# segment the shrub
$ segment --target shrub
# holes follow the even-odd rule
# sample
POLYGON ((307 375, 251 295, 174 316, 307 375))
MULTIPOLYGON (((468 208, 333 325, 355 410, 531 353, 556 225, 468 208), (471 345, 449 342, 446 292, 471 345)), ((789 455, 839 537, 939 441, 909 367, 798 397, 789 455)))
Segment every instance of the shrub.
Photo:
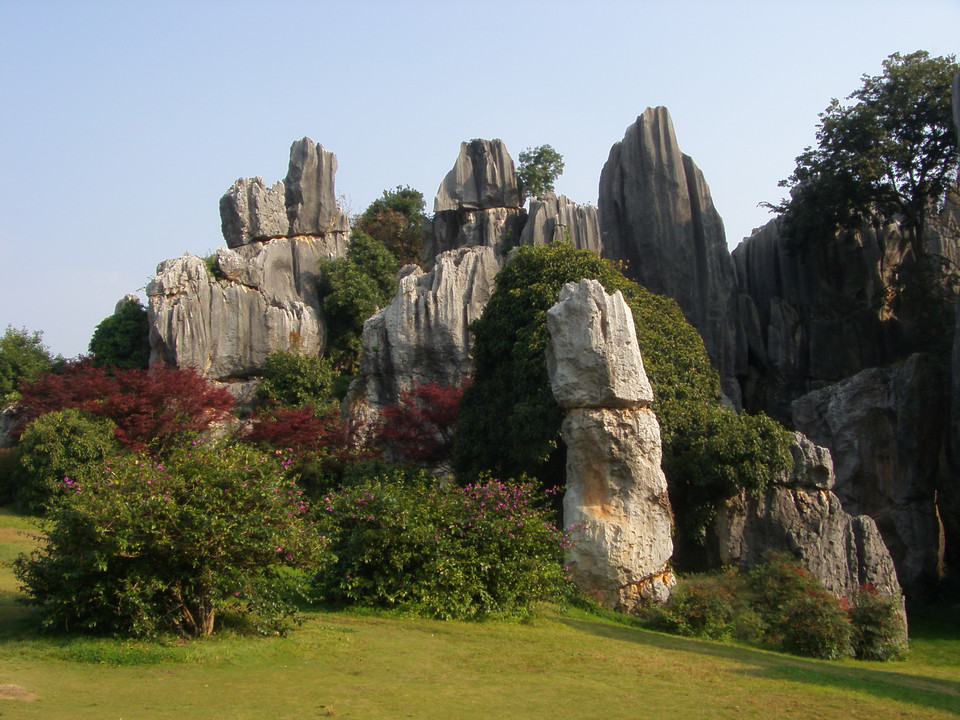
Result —
POLYGON ((395 607, 443 619, 463 619, 525 614, 539 601, 558 598, 566 583, 562 562, 562 535, 536 506, 540 499, 530 483, 510 484, 488 479, 464 488, 438 484, 423 474, 414 477, 398 475, 373 478, 325 498, 318 508, 320 531, 329 537, 336 561, 317 574, 318 594, 327 601, 378 607, 395 607))
POLYGON ((94 366, 88 358, 65 362, 62 374, 45 374, 31 384, 23 387, 21 403, 25 408, 21 421, 24 425, 43 414, 67 408, 74 408, 113 420, 115 424, 115 437, 122 445, 135 451, 144 451, 148 446, 159 452, 172 445, 180 435, 204 430, 223 420, 234 405, 233 397, 225 388, 219 388, 192 370, 156 366, 148 370, 139 369, 115 370, 94 366))
POLYGON ((380 431, 380 438, 387 446, 388 454, 397 461, 427 464, 447 463, 452 456, 460 400, 464 387, 445 386, 438 383, 429 383, 416 386, 410 390, 401 392, 400 402, 380 410, 385 422, 380 431))
POLYGON ((242 446, 222 447, 198 442, 176 449, 163 463, 142 455, 123 456, 105 463, 82 482, 64 479, 65 494, 51 504, 45 525, 45 542, 39 550, 17 559, 14 569, 28 596, 27 603, 39 607, 43 628, 78 630, 91 633, 147 636, 172 630, 189 637, 213 633, 216 612, 227 609, 252 617, 262 632, 282 631, 294 607, 284 594, 283 569, 321 566, 322 540, 308 527, 301 491, 287 478, 283 455, 270 455, 242 446))
POLYGON ((332 400, 332 387, 334 376, 330 361, 324 358, 306 355, 298 350, 276 350, 268 355, 262 373, 263 379, 257 389, 258 395, 273 406, 292 408, 299 408, 311 404, 320 414, 335 404, 332 400))
POLYGON ((655 628, 681 635, 721 639, 732 638, 749 642, 757 642, 763 633, 763 621, 750 605, 742 576, 733 568, 712 576, 707 574, 694 575, 681 579, 673 589, 669 600, 664 606, 654 605, 645 611, 644 618, 655 628))
POLYGON ((866 584, 861 586, 853 595, 851 605, 848 612, 852 627, 852 644, 855 657, 859 659, 884 661, 901 658, 906 649, 906 629, 903 617, 897 602, 892 598, 879 592, 872 584, 866 584))
POLYGON ((770 555, 765 563, 756 567, 749 573, 747 587, 752 596, 751 601, 763 617, 768 629, 763 642, 774 649, 825 659, 834 659, 852 655, 850 621, 841 602, 822 587, 818 581, 786 554, 775 553, 770 555))
POLYGON ((332 407, 319 414, 310 404, 300 408, 279 408, 262 413, 255 417, 250 431, 243 437, 243 441, 274 450, 286 450, 294 460, 296 470, 300 475, 299 484, 313 496, 339 484, 347 466, 369 458, 374 452, 358 444, 355 439, 356 435, 343 421, 338 408, 332 407))
POLYGON ((68 477, 75 481, 81 481, 92 468, 119 451, 114 435, 115 424, 110 419, 94 416, 72 408, 41 415, 29 424, 22 435, 18 447, 19 464, 21 469, 15 495, 18 504, 32 512, 42 511, 63 486, 64 479, 68 477))
POLYGON ((101 321, 95 329, 88 348, 96 365, 117 367, 127 369, 136 368, 147 369, 150 357, 148 313, 138 300, 127 300, 119 307, 117 312, 101 321))

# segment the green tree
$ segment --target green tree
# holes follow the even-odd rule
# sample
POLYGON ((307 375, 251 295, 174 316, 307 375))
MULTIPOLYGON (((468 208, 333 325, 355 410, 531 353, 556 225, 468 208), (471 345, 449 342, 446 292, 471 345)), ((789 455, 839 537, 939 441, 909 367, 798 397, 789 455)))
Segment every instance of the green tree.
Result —
POLYGON ((345 372, 351 372, 359 357, 363 323, 378 310, 386 305, 395 293, 398 268, 397 260, 383 244, 363 232, 354 231, 345 258, 320 259, 321 280, 319 290, 328 327, 328 351, 336 368, 345 372))
POLYGON ((564 167, 562 156, 550 145, 542 145, 534 148, 528 148, 520 152, 517 174, 521 189, 521 193, 525 196, 542 197, 547 193, 553 191, 556 179, 562 174, 564 167))
POLYGON ((332 397, 333 371, 329 359, 304 354, 298 350, 285 351, 277 350, 268 355, 263 371, 263 379, 257 389, 258 395, 266 400, 272 406, 278 407, 297 408, 310 404, 321 414, 333 405, 332 397))
POLYGON ((0 403, 4 406, 17 399, 16 393, 22 382, 31 382, 44 373, 49 372, 53 366, 53 359, 42 341, 42 333, 38 331, 31 333, 24 328, 18 329, 8 326, 4 334, 0 339, 0 403))
POLYGON ((917 259, 924 258, 923 236, 931 212, 935 212, 955 184, 958 165, 958 148, 952 113, 951 81, 958 68, 954 56, 931 57, 925 50, 905 55, 895 53, 883 61, 882 75, 862 77, 862 87, 849 96, 847 105, 834 98, 820 116, 816 148, 808 147, 797 159, 796 170, 780 185, 789 188, 792 196, 772 208, 783 216, 782 233, 796 247, 832 239, 839 230, 857 230, 866 225, 878 227, 897 217, 917 259))
POLYGON ((281 632, 293 609, 290 582, 302 576, 288 569, 307 568, 314 571, 323 566, 323 539, 309 527, 308 510, 300 491, 283 470, 284 457, 245 446, 212 445, 199 441, 178 448, 161 461, 142 455, 125 455, 105 463, 79 483, 70 478, 63 480, 64 492, 50 507, 44 525, 44 542, 38 550, 15 561, 15 572, 27 594, 27 603, 39 608, 43 628, 77 630, 90 633, 147 636, 173 631, 187 637, 212 634, 216 617, 225 609, 250 617, 261 632, 281 632))
POLYGON ((150 354, 149 337, 149 328, 147 312, 138 300, 128 299, 123 302, 116 313, 102 320, 97 326, 90 341, 88 349, 92 353, 95 364, 99 366, 112 366, 127 369, 148 367, 150 354))
POLYGON ((47 413, 32 421, 23 432, 18 445, 18 455, 20 468, 16 499, 25 509, 34 512, 42 511, 63 487, 63 480, 68 477, 78 482, 86 476, 92 466, 99 464, 120 450, 114 434, 115 424, 109 418, 99 417, 71 408, 60 411, 47 413))
POLYGON ((534 476, 546 487, 563 484, 563 462, 559 434, 562 416, 550 389, 544 353, 549 339, 545 312, 556 303, 562 285, 585 278, 598 279, 609 293, 619 289, 633 312, 645 368, 654 390, 654 408, 661 425, 664 449, 663 465, 681 533, 692 542, 701 541, 718 504, 743 488, 759 489, 791 464, 787 433, 767 416, 740 416, 720 406, 719 380, 696 330, 687 323, 675 301, 653 294, 629 280, 599 255, 561 242, 520 248, 512 261, 497 275, 496 288, 480 319, 473 324, 475 370, 472 384, 463 394, 455 439, 455 469, 460 481, 470 481, 486 470, 500 477, 534 476))
POLYGON ((423 241, 423 233, 422 228, 425 217, 425 201, 422 193, 407 186, 398 186, 395 190, 390 191, 384 190, 381 198, 374 200, 357 220, 355 224, 355 228, 381 242, 402 264, 417 262, 423 241))

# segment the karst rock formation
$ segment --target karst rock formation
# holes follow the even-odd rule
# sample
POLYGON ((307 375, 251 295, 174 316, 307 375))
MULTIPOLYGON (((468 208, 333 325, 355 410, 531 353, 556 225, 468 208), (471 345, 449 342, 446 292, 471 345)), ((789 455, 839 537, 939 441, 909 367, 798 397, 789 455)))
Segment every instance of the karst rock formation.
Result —
POLYGON ((661 459, 660 428, 650 405, 653 395, 638 348, 632 314, 619 292, 608 296, 597 280, 582 280, 579 284, 569 283, 561 290, 558 303, 546 313, 550 339, 547 351, 547 364, 553 396, 565 413, 561 434, 567 448, 566 490, 563 501, 565 526, 571 537, 572 546, 566 560, 575 583, 602 605, 629 611, 644 603, 667 601, 673 578, 668 565, 673 549, 671 536, 673 521, 661 459))

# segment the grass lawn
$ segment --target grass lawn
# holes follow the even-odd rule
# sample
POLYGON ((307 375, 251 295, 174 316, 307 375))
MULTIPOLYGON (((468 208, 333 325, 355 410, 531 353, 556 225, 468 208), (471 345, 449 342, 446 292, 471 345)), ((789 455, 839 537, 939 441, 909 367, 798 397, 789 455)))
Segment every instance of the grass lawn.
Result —
POLYGON ((226 632, 212 639, 181 644, 37 636, 27 611, 14 602, 16 589, 8 561, 35 541, 17 533, 28 526, 21 518, 0 511, 0 668, 0 718, 83 719, 202 718, 488 718, 802 718, 960 718, 960 625, 933 614, 912 620, 912 649, 907 661, 888 663, 814 661, 719 643, 672 637, 625 626, 580 612, 547 610, 531 623, 466 623, 429 621, 382 614, 317 612, 308 614, 304 625, 285 638, 252 638, 226 632))

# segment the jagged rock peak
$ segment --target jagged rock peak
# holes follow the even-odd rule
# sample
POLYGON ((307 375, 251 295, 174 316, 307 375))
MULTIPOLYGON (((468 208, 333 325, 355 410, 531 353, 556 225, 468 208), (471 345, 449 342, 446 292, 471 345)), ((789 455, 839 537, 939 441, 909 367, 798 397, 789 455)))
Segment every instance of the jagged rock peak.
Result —
POLYGON ((588 407, 643 407, 653 402, 653 392, 645 372, 636 336, 632 312, 619 291, 609 296, 598 280, 584 279, 577 283, 568 283, 561 289, 558 302, 547 311, 547 325, 552 338, 547 348, 547 367, 553 394, 561 408, 588 407))
POLYGON ((520 208, 521 200, 514 163, 501 139, 489 140, 475 139, 461 144, 459 154, 453 169, 445 177, 438 190, 434 203, 434 213, 452 210, 480 210, 492 208, 520 208))
POLYGON ((234 248, 257 241, 280 237, 307 236, 321 236, 334 232, 345 233, 349 231, 349 218, 337 207, 334 181, 337 165, 336 156, 305 136, 291 145, 287 177, 268 188, 261 177, 238 179, 220 199, 221 229, 228 246, 234 248))
POLYGON ((722 219, 715 208, 704 176, 691 158, 680 151, 670 116, 665 107, 647 108, 626 131, 623 139, 613 145, 600 177, 599 210, 604 256, 624 263, 626 275, 652 291, 673 298, 702 337, 709 356, 721 375, 727 395, 738 395, 735 378, 737 309, 735 269, 727 247, 722 219))
POLYGON ((544 197, 531 199, 528 218, 521 235, 519 243, 529 245, 544 244, 560 240, 569 240, 575 247, 601 253, 602 249, 598 209, 591 205, 579 205, 563 195, 557 196, 553 193, 547 193, 544 197))

